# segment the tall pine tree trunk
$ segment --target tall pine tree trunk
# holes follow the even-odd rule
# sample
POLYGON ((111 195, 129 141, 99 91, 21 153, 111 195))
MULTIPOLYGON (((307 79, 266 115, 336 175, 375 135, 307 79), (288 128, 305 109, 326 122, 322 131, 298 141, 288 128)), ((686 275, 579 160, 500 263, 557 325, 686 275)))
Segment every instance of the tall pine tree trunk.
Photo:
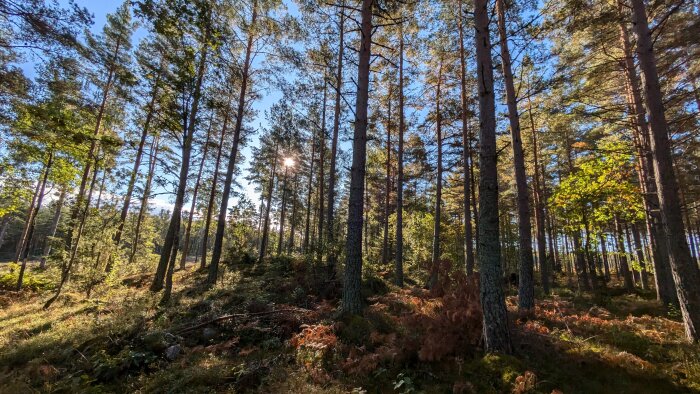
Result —
POLYGON ((652 137, 650 143, 653 156, 654 170, 661 211, 662 220, 665 231, 671 269, 676 287, 687 338, 696 343, 700 338, 700 277, 700 270, 691 257, 685 233, 678 194, 678 184, 673 169, 671 150, 663 100, 646 12, 644 0, 631 0, 635 32, 637 36, 637 49, 640 66, 644 77, 644 90, 652 137))
POLYGON ((241 78, 241 84, 238 102, 232 147, 230 153, 219 212, 211 261, 206 284, 211 285, 215 284, 218 274, 218 268, 222 252, 223 242, 229 198, 230 197, 236 158, 237 154, 246 106, 246 97, 250 74, 255 37, 254 32, 257 20, 258 5, 257 0, 254 0, 252 6, 252 12, 250 24, 248 26, 248 36, 241 78))
POLYGON ((431 269, 428 287, 433 288, 438 284, 441 252, 441 213, 442 201, 443 155, 442 145, 443 141, 442 132, 441 95, 443 64, 443 60, 441 57, 439 67, 436 94, 436 127, 437 163, 436 186, 435 205, 433 213, 434 217, 433 226, 432 254, 431 261, 431 269))
MULTIPOLYGON (((324 218, 325 210, 324 206, 325 202, 325 193, 324 189, 325 183, 325 174, 324 176, 325 166, 326 136, 326 120, 327 98, 327 86, 324 81, 321 121, 321 127, 319 131, 319 157, 318 176, 319 214, 317 219, 318 233, 317 241, 319 246, 316 251, 318 263, 321 264, 324 254, 327 250, 328 244, 324 238, 324 218)), ((334 277, 335 273, 333 272, 329 272, 329 277, 334 277)))
POLYGON ((316 134, 312 132, 311 149, 311 156, 309 166, 307 188, 306 213, 304 235, 302 246, 303 254, 309 254, 310 235, 311 217, 312 206, 313 184, 314 167, 316 152, 316 134))
POLYGON ((520 269, 518 299, 518 307, 523 310, 528 310, 534 308, 534 282, 532 240, 529 201, 529 196, 522 143, 520 125, 514 80, 511 68, 511 59, 507 39, 504 0, 496 0, 496 9, 498 16, 498 26, 502 63, 502 68, 504 76, 513 152, 513 159, 517 196, 517 205, 519 225, 519 263, 520 269))
POLYGON ((650 131, 643 102, 639 79, 634 61, 632 49, 626 25, 621 21, 619 25, 621 46, 625 57, 622 65, 624 69, 628 88, 628 104, 634 115, 636 141, 635 142, 639 162, 638 171, 640 179, 640 185, 643 192, 643 201, 645 212, 645 225, 650 236, 651 240, 657 297, 665 305, 678 305, 678 300, 670 266, 665 237, 665 230, 662 225, 661 220, 658 195, 653 177, 653 159, 650 147, 650 131))
POLYGON ((544 202, 544 195, 540 181, 539 145, 537 136, 538 132, 535 126, 530 95, 528 93, 528 114, 531 128, 533 149, 534 185, 533 196, 534 194, 536 231, 537 251, 543 290, 545 294, 549 295, 550 291, 550 266, 546 251, 545 217, 544 202))
POLYGON ((499 235, 498 181, 497 166, 495 99, 489 28, 488 0, 475 0, 474 23, 475 27, 476 63, 479 94, 480 139, 481 145, 479 156, 481 174, 479 182, 479 220, 478 229, 479 237, 478 258, 480 265, 480 295, 484 318, 484 343, 486 352, 499 352, 510 353, 512 349, 503 289, 501 285, 502 274, 499 235))
POLYGON ((360 46, 359 51, 357 85, 352 164, 350 178, 350 189, 348 215, 348 224, 346 244, 346 259, 341 309, 344 313, 357 314, 361 312, 363 303, 361 293, 362 267, 363 248, 362 244, 365 178, 366 172, 367 118, 368 107, 370 66, 372 35, 372 16, 373 0, 362 0, 361 13, 360 46))
POLYGON ((464 199, 463 207, 464 223, 464 262, 467 275, 471 276, 474 271, 473 236, 473 232, 471 220, 471 190, 470 174, 472 162, 471 161, 471 143, 470 139, 471 133, 468 122, 467 84, 466 81, 467 70, 466 65, 466 54, 464 42, 464 29, 463 18, 461 17, 463 8, 462 0, 459 0, 459 6, 460 16, 458 19, 459 41, 460 65, 460 89, 462 130, 463 154, 462 159, 463 163, 464 181, 463 187, 464 199))
POLYGON ((344 33, 344 29, 345 17, 344 13, 345 1, 342 0, 339 13, 339 43, 335 86, 336 94, 335 98, 333 132, 331 142, 329 177, 327 217, 326 221, 327 231, 327 242, 330 247, 328 257, 328 266, 329 278, 334 278, 336 272, 335 267, 337 263, 337 257, 335 219, 335 208, 337 169, 337 161, 338 139, 341 110, 343 79, 344 33))
POLYGON ((385 266, 389 263, 389 257, 390 253, 389 246, 389 222, 390 206, 391 184, 391 120, 392 110, 391 106, 392 92, 392 81, 389 80, 388 104, 387 111, 386 134, 386 156, 385 169, 386 173, 385 184, 385 199, 384 204, 383 227, 382 260, 382 265, 385 266))
POLYGON ((395 268, 395 285, 402 287, 404 279, 403 268, 403 202, 404 166, 403 162, 404 148, 404 134, 405 130, 404 109, 404 46, 403 23, 399 27, 399 82, 398 86, 399 114, 398 146, 397 159, 397 197, 396 230, 396 245, 395 268))

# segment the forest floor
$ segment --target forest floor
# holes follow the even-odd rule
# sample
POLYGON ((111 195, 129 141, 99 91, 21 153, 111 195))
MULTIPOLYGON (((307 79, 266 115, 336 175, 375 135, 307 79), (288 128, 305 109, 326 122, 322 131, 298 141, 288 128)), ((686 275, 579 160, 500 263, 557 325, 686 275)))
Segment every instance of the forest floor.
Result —
POLYGON ((194 285, 203 282, 205 274, 192 269, 176 272, 173 299, 169 305, 159 305, 159 296, 148 291, 150 275, 131 277, 117 286, 94 290, 91 298, 70 291, 45 312, 41 307, 49 292, 0 292, 0 393, 51 392, 189 392, 343 393, 348 392, 504 393, 655 393, 700 392, 700 347, 686 344, 677 312, 665 312, 648 291, 626 296, 613 284, 596 296, 577 294, 566 286, 570 279, 560 276, 552 296, 541 300, 531 315, 518 315, 513 294, 508 297, 514 351, 512 356, 484 355, 479 339, 481 327, 474 283, 466 282, 439 297, 417 287, 395 288, 379 275, 368 275, 363 289, 369 305, 364 317, 338 319, 336 312, 339 285, 320 280, 322 275, 301 262, 279 259, 266 264, 231 267, 220 283, 210 289, 194 285))

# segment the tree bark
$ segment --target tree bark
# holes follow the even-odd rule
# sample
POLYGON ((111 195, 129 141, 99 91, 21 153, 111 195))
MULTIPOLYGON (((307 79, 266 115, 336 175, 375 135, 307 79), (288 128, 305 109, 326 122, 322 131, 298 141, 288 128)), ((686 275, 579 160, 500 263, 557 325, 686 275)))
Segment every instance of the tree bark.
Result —
POLYGON ((632 0, 634 27, 637 37, 637 49, 640 66, 644 77, 644 90, 652 137, 650 141, 653 157, 655 178, 657 186, 662 218, 670 260, 670 264, 680 304, 686 334, 689 341, 696 342, 700 339, 700 289, 697 285, 700 281, 700 270, 691 257, 685 235, 678 194, 678 184, 673 169, 671 150, 663 101, 645 6, 643 0, 632 0))
POLYGON ((519 309, 528 310, 534 308, 534 284, 532 240, 529 199, 524 157, 522 146, 520 123, 517 106, 517 100, 512 71, 510 53, 508 47, 506 27, 504 0, 496 0, 496 9, 498 16, 498 25, 502 63, 502 68, 505 82, 507 103, 512 141, 513 153, 513 163, 515 175, 519 226, 519 251, 520 271, 518 297, 519 309))
POLYGON ((353 147, 353 154, 351 170, 347 236, 346 243, 346 260, 341 309, 344 313, 357 314, 362 311, 361 281, 362 277, 362 258, 363 254, 362 237, 365 179, 366 172, 367 118, 369 89, 369 82, 372 33, 372 12, 373 0, 362 0, 361 13, 361 31, 358 65, 357 87, 353 147))
POLYGON ((479 91, 480 136, 481 148, 479 154, 481 175, 479 182, 479 222, 478 229, 479 237, 478 258, 480 265, 480 295, 484 318, 484 342, 486 351, 510 353, 512 350, 503 290, 501 286, 502 274, 499 235, 498 179, 497 166, 495 99, 489 28, 488 1, 484 0, 475 0, 475 10, 474 14, 477 75, 479 91))

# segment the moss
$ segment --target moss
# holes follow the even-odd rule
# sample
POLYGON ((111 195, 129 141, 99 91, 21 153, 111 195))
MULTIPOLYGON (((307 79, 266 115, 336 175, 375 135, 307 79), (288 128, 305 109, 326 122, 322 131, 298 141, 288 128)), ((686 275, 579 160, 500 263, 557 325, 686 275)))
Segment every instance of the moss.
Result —
POLYGON ((360 346, 367 342, 372 331, 372 326, 370 322, 361 315, 346 315, 343 319, 338 334, 339 338, 344 342, 358 346, 360 346))

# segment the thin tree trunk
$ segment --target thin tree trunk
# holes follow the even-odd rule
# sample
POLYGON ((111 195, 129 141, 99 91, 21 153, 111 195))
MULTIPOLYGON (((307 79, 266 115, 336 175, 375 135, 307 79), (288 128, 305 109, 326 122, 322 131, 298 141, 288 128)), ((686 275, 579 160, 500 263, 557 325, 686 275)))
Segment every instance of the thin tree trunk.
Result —
POLYGON ((372 32, 372 12, 373 0, 362 0, 361 13, 361 33, 358 63, 357 89, 353 144, 353 153, 350 182, 350 188, 346 245, 346 259, 341 309, 344 313, 359 314, 362 310, 361 282, 362 276, 362 258, 363 254, 362 241, 362 235, 366 168, 367 120, 372 32))
POLYGON ((150 195, 152 182, 154 176, 159 144, 159 136, 157 135, 153 137, 150 150, 150 159, 147 177, 144 187, 141 203, 134 232, 134 238, 129 259, 130 267, 133 263, 140 239, 141 225, 142 227, 143 220, 148 209, 148 203, 150 195))
POLYGON ((488 4, 487 0, 475 0, 475 10, 474 15, 477 75, 479 90, 480 139, 481 147, 479 154, 480 159, 479 204, 479 220, 478 229, 479 237, 478 258, 480 265, 480 295, 484 318, 484 344, 486 352, 499 352, 510 353, 512 349, 503 289, 501 285, 502 272, 501 265, 501 253, 499 241, 499 221, 496 131, 495 101, 489 25, 488 4))
POLYGON ((185 269, 187 257, 189 253, 191 230, 200 184, 203 171, 210 143, 213 118, 213 114, 208 128, 201 159, 196 179, 192 197, 187 225, 185 229, 184 240, 182 248, 182 254, 180 262, 180 269, 185 269))
POLYGON ((534 284, 532 240, 529 199, 524 157, 522 146, 520 123, 517 106, 517 99, 511 67, 511 60, 507 40, 504 0, 496 0, 496 9, 498 16, 498 26, 503 72, 504 76, 513 152, 513 163, 516 183, 518 216, 520 275, 519 280, 518 303, 519 309, 528 310, 534 308, 534 284))
POLYGON ((336 271, 337 257, 335 219, 334 215, 335 211, 336 186, 337 172, 337 161, 338 139, 341 110, 341 105, 343 81, 344 31, 345 16, 344 14, 345 0, 342 0, 339 12, 339 44, 335 87, 336 91, 334 113, 333 133, 332 137, 331 146, 329 176, 327 217, 326 221, 327 231, 327 241, 330 246, 328 257, 328 266, 329 278, 334 279, 336 271))
POLYGON ((278 146, 280 145, 276 144, 275 149, 275 153, 273 157, 273 163, 272 170, 270 176, 270 180, 268 186, 268 192, 266 200, 265 217, 262 232, 263 232, 260 244, 259 254, 258 261, 262 262, 265 257, 269 234, 269 226, 270 214, 272 195, 274 190, 276 171, 278 159, 278 146))
POLYGON ((624 243, 623 236, 623 232, 622 227, 618 218, 616 216, 615 221, 615 227, 617 248, 617 252, 619 263, 619 271, 622 276, 624 280, 624 284, 625 288, 628 292, 634 292, 634 287, 632 278, 632 274, 629 269, 624 243))
POLYGON ((638 261, 641 267, 641 279, 642 289, 648 289, 648 275, 646 267, 646 263, 643 251, 643 246, 641 241, 641 237, 637 226, 634 223, 630 225, 633 238, 638 261))
POLYGON ((15 249, 14 263, 19 263, 22 257, 22 255, 26 247, 28 236, 29 236, 30 226, 35 209, 36 203, 39 196, 40 191, 42 184, 41 180, 46 172, 46 166, 45 164, 42 170, 36 183, 35 189, 32 198, 32 200, 27 211, 25 224, 19 240, 15 249))
POLYGON ((315 133, 312 133, 311 149, 311 154, 308 177, 306 207, 306 214, 304 236, 302 249, 305 254, 309 253, 310 232, 311 220, 313 185, 314 165, 316 149, 316 137, 315 133))
MULTIPOLYGON (((62 267, 61 278, 57 287, 55 294, 44 303, 43 308, 46 311, 60 296, 65 283, 68 281, 72 267, 75 262, 86 220, 91 201, 98 168, 95 168, 90 186, 86 196, 85 197, 85 203, 82 212, 77 213, 76 218, 81 218, 78 222, 77 228, 73 229, 73 234, 71 238, 75 240, 71 246, 70 253, 67 263, 62 267)), ((95 166, 97 166, 97 162, 95 162, 95 166)))
POLYGON ((443 162, 442 139, 441 92, 443 65, 443 60, 441 57, 438 71, 438 75, 436 95, 436 133, 437 155, 436 192, 435 200, 433 231, 431 269, 428 287, 432 289, 438 284, 439 276, 439 269, 441 253, 441 249, 440 245, 441 239, 441 216, 442 194, 443 162))
POLYGON ((295 173, 294 178, 293 184, 291 192, 292 204, 292 208, 290 235, 287 248, 287 254, 290 255, 294 251, 297 216, 297 203, 296 192, 298 184, 298 173, 295 173))
POLYGON ((691 342, 697 342, 700 337, 700 289, 697 285, 700 281, 700 270, 691 257, 685 235, 678 194, 678 184, 674 173, 670 145, 662 95, 645 7, 643 0, 632 0, 634 27, 637 37, 637 49, 640 65, 644 78, 646 105, 649 115, 649 121, 652 137, 650 143, 653 156, 655 178, 660 202, 662 220, 665 230, 671 268, 675 283, 687 337, 691 342))
POLYGON ((601 247, 602 256, 604 271, 604 273, 606 281, 610 281, 610 268, 608 259, 607 248, 605 237, 602 233, 599 235, 599 239, 601 247))
POLYGON ((551 273, 546 251, 545 217, 544 202, 544 195, 540 181, 539 146, 537 136, 538 131, 535 126, 530 95, 528 93, 528 112, 532 135, 534 178, 534 188, 533 193, 534 197, 535 209, 536 235, 538 258, 540 269, 541 279, 543 290, 546 295, 550 295, 550 277, 551 273))
POLYGON ((205 42, 202 48, 202 54, 199 62, 189 118, 184 127, 182 138, 182 160, 173 211, 156 272, 151 288, 152 292, 162 290, 164 281, 167 275, 166 291, 163 296, 163 302, 167 301, 171 291, 173 267, 168 267, 170 263, 174 264, 174 259, 170 258, 172 253, 177 254, 177 248, 173 247, 179 244, 182 210, 189 172, 193 138, 195 130, 203 80, 206 69, 206 65, 209 46, 207 42, 210 33, 207 29, 205 42))
POLYGON ((254 31, 257 19, 258 5, 257 0, 253 0, 252 9, 251 21, 248 27, 248 37, 245 55, 241 77, 241 87, 238 102, 232 147, 230 153, 219 212, 211 260, 207 280, 207 284, 211 286, 215 284, 218 277, 218 267, 222 251, 227 212, 235 165, 246 106, 246 97, 249 80, 255 38, 254 31))
POLYGON ((23 278, 26 268, 27 260, 30 250, 29 246, 32 240, 35 227, 36 218, 41 207, 48 178, 53 163, 54 155, 53 151, 50 151, 44 169, 38 193, 36 197, 36 203, 30 213, 26 223, 24 233, 21 250, 21 264, 16 287, 16 291, 20 291, 23 284, 23 278))
MULTIPOLYGON (((318 240, 317 257, 319 264, 322 264, 322 260, 329 244, 324 239, 324 216, 325 212, 324 203, 325 203, 324 198, 325 194, 324 190, 325 182, 325 174, 324 176, 325 166, 326 136, 326 120, 327 98, 327 86, 324 82, 321 126, 319 133, 319 158, 318 175, 319 211, 319 215, 317 219, 318 233, 318 240)), ((336 273, 332 272, 329 272, 329 277, 334 277, 336 273)))
POLYGON ((398 146, 397 159, 397 192, 396 245, 395 268, 395 285, 403 287, 404 276, 403 271, 403 205, 404 171, 403 157, 404 151, 404 134, 405 130, 404 109, 404 67, 403 63, 404 57, 404 46, 403 23, 399 28, 399 82, 398 86, 399 113, 398 146))
POLYGON ((227 130, 230 117, 230 99, 226 107, 221 133, 219 137, 217 152, 212 180, 210 193, 207 206, 206 216, 201 245, 202 259, 201 257, 200 268, 203 269, 207 266, 207 261, 208 243, 211 221, 214 208, 214 204, 216 199, 219 171, 223 148, 224 140, 227 130))
MULTIPOLYGON (((466 64, 466 54, 464 42, 464 31, 463 18, 459 17, 458 20, 459 40, 460 62, 460 88, 461 110, 463 153, 462 162, 463 160, 464 183, 463 187, 464 199, 463 209, 464 221, 464 262, 467 275, 471 276, 474 272, 473 233, 471 219, 471 210, 470 206, 471 190, 470 176, 471 166, 471 144, 470 137, 471 133, 468 122, 468 108, 467 95, 468 97, 466 78, 467 73, 466 64)), ((459 0, 459 10, 461 15, 463 8, 463 1, 459 0)))
POLYGON ((383 232, 382 255, 382 265, 385 266, 389 263, 389 222, 390 206, 391 184, 391 114, 392 84, 390 79, 389 82, 388 103, 387 112, 386 135, 386 157, 385 168, 386 172, 385 187, 384 216, 383 214, 383 232))
POLYGON ((282 182, 282 192, 281 211, 279 231, 277 251, 277 256, 280 256, 282 254, 282 250, 284 235, 284 231, 286 208, 286 202, 288 187, 288 167, 285 166, 285 170, 284 175, 282 182))
MULTIPOLYGON (((96 156, 98 149, 98 142, 108 98, 114 82, 115 74, 115 63, 121 47, 121 40, 118 38, 115 44, 115 50, 112 55, 112 63, 108 68, 107 80, 102 91, 101 100, 96 119, 95 127, 92 135, 92 139, 81 178, 81 180, 75 202, 72 208, 68 227, 70 229, 66 233, 66 248, 70 257, 66 267, 72 267, 82 235, 82 230, 86 217, 79 217, 81 212, 86 216, 88 212, 88 208, 82 208, 85 203, 85 193, 92 168, 93 162, 96 162, 96 156)), ((55 300, 59 295, 65 280, 62 279, 57 291, 56 295, 47 301, 43 308, 47 309, 55 300)), ((69 276, 69 271, 64 274, 69 276)))
MULTIPOLYGON (((148 105, 148 109, 136 153, 133 169, 130 176, 124 201, 120 215, 119 224, 114 239, 116 245, 120 245, 124 227, 128 213, 135 185, 142 159, 145 143, 150 130, 150 126, 155 113, 155 104, 158 97, 158 90, 160 78, 160 74, 158 74, 154 83, 151 93, 151 99, 148 105)), ((111 271, 111 259, 107 265, 106 272, 111 271)))

